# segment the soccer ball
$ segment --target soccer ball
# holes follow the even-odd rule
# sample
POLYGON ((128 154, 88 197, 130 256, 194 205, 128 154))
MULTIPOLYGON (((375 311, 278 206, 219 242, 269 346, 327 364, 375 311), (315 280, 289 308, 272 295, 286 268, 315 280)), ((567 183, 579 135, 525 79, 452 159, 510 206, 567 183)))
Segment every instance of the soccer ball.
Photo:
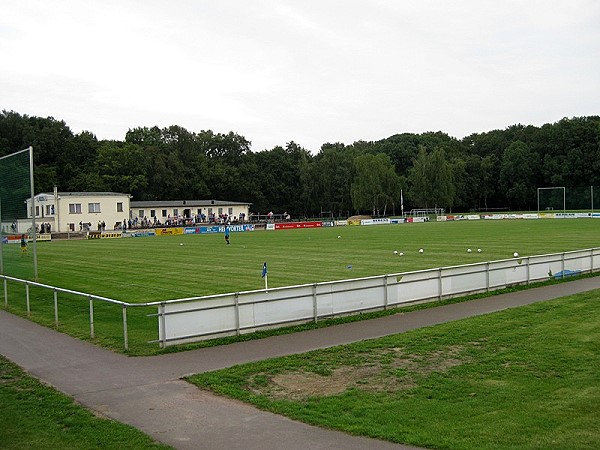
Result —
POLYGON ((404 256, 404 254, 405 253, 401 252, 400 251, 399 256, 404 256))
POLYGON ((339 239, 342 237, 339 235, 336 237, 339 239))
POLYGON ((467 253, 471 253, 472 252, 471 248, 468 248, 467 251, 467 253))
POLYGON ((518 252, 514 252, 513 255, 514 257, 518 257, 519 255, 519 253, 518 252))
POLYGON ((421 249, 420 247, 419 252, 421 255, 424 251, 424 249, 422 248, 421 249))
POLYGON ((183 246, 185 244, 181 243, 180 242, 180 246, 183 246))
POLYGON ((398 255, 398 251, 396 249, 393 253, 396 255, 398 255))
POLYGON ((478 253, 481 253, 482 251, 481 247, 480 249, 479 247, 477 250, 478 253))

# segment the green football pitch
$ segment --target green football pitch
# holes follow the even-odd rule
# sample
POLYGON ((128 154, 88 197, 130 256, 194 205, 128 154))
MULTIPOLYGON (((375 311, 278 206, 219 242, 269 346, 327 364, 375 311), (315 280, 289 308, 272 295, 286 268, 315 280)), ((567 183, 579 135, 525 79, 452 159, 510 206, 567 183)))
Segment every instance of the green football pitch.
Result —
MULTIPOLYGON (((265 286, 261 273, 264 261, 268 263, 268 284, 270 288, 403 272, 512 258, 515 251, 522 257, 596 247, 600 241, 600 222, 592 219, 567 220, 510 220, 337 227, 332 228, 232 233, 230 245, 226 245, 222 235, 186 235, 97 240, 58 240, 37 243, 39 282, 49 285, 137 304, 141 303, 260 289, 265 286)), ((60 293, 54 309, 53 293, 45 289, 30 287, 30 319, 54 328, 88 341, 91 337, 89 304, 84 297, 60 293)), ((159 349, 155 341, 158 337, 157 306, 127 308, 129 354, 155 354, 159 349)), ((124 347, 123 321, 120 306, 94 301, 94 343, 119 351, 124 347)), ((21 255, 19 245, 4 245, 3 253, 5 274, 31 280, 33 257, 21 255)), ((9 282, 7 304, 10 311, 27 316, 25 289, 22 284, 9 282)))
MULTIPOLYGON (((511 258, 516 251, 522 256, 552 253, 600 246, 600 220, 586 219, 568 220, 521 220, 438 222, 391 225, 337 227, 329 228, 232 233, 230 245, 226 245, 222 235, 189 235, 97 240, 59 240, 37 243, 39 282, 129 302, 147 302, 265 288, 261 274, 263 263, 267 262, 269 287, 275 287, 387 274, 511 258)), ((22 256, 17 245, 6 245, 4 251, 5 274, 31 278, 31 256, 22 256)))

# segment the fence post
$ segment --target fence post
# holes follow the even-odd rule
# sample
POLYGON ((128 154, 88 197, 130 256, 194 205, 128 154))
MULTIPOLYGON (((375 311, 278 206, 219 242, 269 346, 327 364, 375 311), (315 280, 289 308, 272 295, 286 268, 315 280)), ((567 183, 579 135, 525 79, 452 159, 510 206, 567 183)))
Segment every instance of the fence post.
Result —
POLYGON ((29 283, 26 282, 25 284, 26 292, 26 302, 27 316, 29 316, 31 315, 30 308, 30 296, 29 287, 29 283))
POLYGON ((442 298, 443 291, 442 280, 442 268, 439 268, 438 271, 438 298, 441 302, 442 298))
POLYGON ((490 292, 490 261, 486 262, 486 292, 490 292))
POLYGON ((128 350, 128 339, 127 318, 127 308, 126 304, 122 304, 123 308, 122 310, 123 316, 123 325, 124 345, 124 350, 128 350))
POLYGON ((530 258, 528 255, 526 260, 527 262, 526 271, 527 277, 526 284, 530 284, 530 258))
POLYGON ((317 285, 315 282, 312 287, 313 299, 313 309, 314 323, 317 323, 318 319, 317 297, 317 295, 316 291, 317 289, 317 285))
POLYGON ((94 323, 94 317, 93 300, 91 296, 89 296, 89 304, 90 324, 90 336, 93 340, 95 338, 94 323))
POLYGON ((8 307, 8 298, 7 285, 7 281, 5 277, 3 282, 4 290, 4 299, 5 307, 8 307))
POLYGON ((240 337, 240 323, 239 302, 239 292, 236 292, 234 296, 235 313, 236 331, 236 335, 240 337))
POLYGON ((561 279, 564 279, 565 277, 565 253, 563 252, 561 256, 561 279))
POLYGON ((58 306, 57 295, 57 291, 58 290, 54 289, 54 309, 55 321, 55 325, 57 326, 59 325, 58 320, 58 306))
POLYGON ((160 348, 165 348, 166 346, 166 325, 165 306, 165 302, 162 302, 159 306, 159 318, 161 326, 160 327, 160 333, 159 338, 160 344, 160 348))
POLYGON ((384 310, 387 310, 388 308, 388 277, 387 273, 384 277, 384 310))

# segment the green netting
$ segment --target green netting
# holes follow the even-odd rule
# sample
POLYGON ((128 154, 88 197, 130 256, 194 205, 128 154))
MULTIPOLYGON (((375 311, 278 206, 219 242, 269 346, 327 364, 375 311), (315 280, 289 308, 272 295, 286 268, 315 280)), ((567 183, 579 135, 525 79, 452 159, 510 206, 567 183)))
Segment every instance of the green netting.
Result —
POLYGON ((26 149, 0 158, 0 236, 2 244, 0 248, 0 270, 2 274, 20 278, 33 279, 35 275, 33 246, 32 219, 27 210, 28 206, 27 202, 31 196, 30 157, 30 150, 26 149), (21 239, 24 235, 27 245, 25 249, 21 247, 21 239))
POLYGON ((576 211, 582 211, 587 212, 596 211, 600 205, 600 186, 586 186, 584 187, 570 187, 542 188, 538 189, 538 202, 540 212, 551 212, 576 211))

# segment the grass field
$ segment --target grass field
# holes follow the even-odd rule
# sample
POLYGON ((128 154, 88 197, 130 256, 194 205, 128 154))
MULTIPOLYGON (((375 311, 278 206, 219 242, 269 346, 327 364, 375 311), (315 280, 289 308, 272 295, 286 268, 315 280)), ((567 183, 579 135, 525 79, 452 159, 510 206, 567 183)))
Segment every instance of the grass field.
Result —
POLYGON ((132 427, 107 419, 95 416, 88 410, 74 403, 72 399, 41 383, 27 374, 18 367, 0 356, 0 432, 0 448, 17 450, 28 449, 115 449, 119 448, 136 449, 166 449, 171 448, 157 443, 146 435, 132 427))
POLYGON ((431 448, 474 449, 588 449, 600 447, 600 314, 599 290, 588 293, 413 331, 380 339, 261 362, 191 377, 191 381, 204 388, 254 404, 261 408, 305 422, 350 433, 431 448))
MULTIPOLYGON (((509 258, 517 251, 522 256, 566 251, 600 246, 600 220, 463 221, 459 222, 289 230, 232 234, 232 245, 226 246, 221 235, 194 235, 154 237, 91 241, 56 241, 38 243, 40 282, 130 302, 144 302, 264 288, 261 272, 263 262, 267 261, 269 286, 273 287, 335 280, 509 258), (402 257, 394 255, 394 250, 405 253, 402 257), (419 248, 425 249, 423 254, 418 253, 419 248), (467 248, 474 251, 468 255, 467 248)), ((20 256, 18 246, 5 247, 5 265, 8 273, 27 273, 32 262, 20 256)))
MULTIPOLYGON (((566 251, 598 246, 600 242, 600 220, 553 220, 473 221, 292 230, 270 232, 232 233, 231 245, 225 245, 222 235, 189 235, 90 241, 69 240, 38 243, 39 282, 130 302, 144 302, 265 288, 261 273, 263 262, 268 262, 270 287, 335 280, 510 258, 516 250, 522 256, 566 251), (394 255, 394 250, 405 253, 402 257, 394 255), (419 248, 425 249, 423 254, 418 253, 419 248)), ((156 345, 150 346, 146 343, 157 338, 157 320, 147 314, 156 314, 156 307, 128 309, 129 340, 132 354, 145 354, 156 351, 156 345)), ((96 302, 94 311, 96 338, 94 342, 120 351, 124 346, 120 307, 96 302)), ((61 294, 59 298, 59 329, 82 339, 89 339, 88 304, 83 299, 61 294)), ((31 288, 31 319, 52 327, 54 321, 52 293, 31 288)), ((8 245, 3 247, 6 274, 24 275, 31 272, 31 257, 21 256, 17 245, 8 245)), ((10 285, 9 290, 9 309, 19 314, 25 314, 24 287, 10 285)))

